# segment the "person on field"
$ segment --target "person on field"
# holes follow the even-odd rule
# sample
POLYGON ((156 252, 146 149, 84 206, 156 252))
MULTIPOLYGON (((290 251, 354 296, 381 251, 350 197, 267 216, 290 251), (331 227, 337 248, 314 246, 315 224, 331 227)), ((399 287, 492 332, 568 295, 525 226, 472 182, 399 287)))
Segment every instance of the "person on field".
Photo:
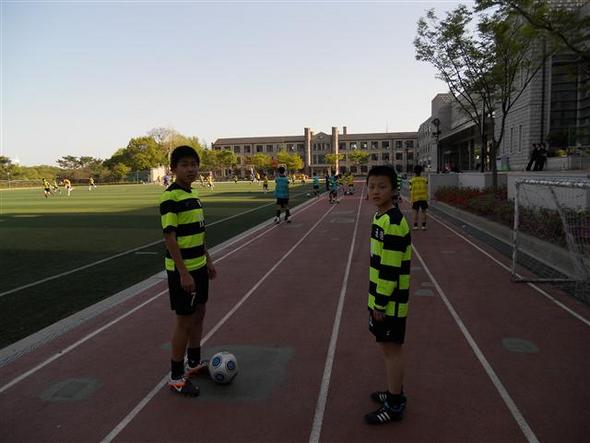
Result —
POLYGON ((419 229, 420 213, 422 214, 422 220, 421 229, 426 231, 426 221, 427 217, 426 212, 428 208, 428 180, 422 176, 423 168, 420 164, 414 167, 414 172, 415 176, 410 180, 410 202, 414 211, 414 218, 413 229, 415 230, 419 229))
POLYGON ((383 165, 373 167, 368 173, 367 182, 369 199, 376 207, 377 211, 372 221, 370 244, 369 292, 368 299, 369 321, 369 330, 373 334, 383 353, 386 371, 386 390, 373 392, 370 397, 374 401, 380 404, 380 408, 364 416, 368 424, 382 424, 402 419, 407 401, 403 391, 404 360, 403 355, 409 295, 411 249, 411 239, 409 225, 399 209, 395 206, 397 177, 394 169, 383 165))
POLYGON ((160 200, 160 214, 166 249, 165 267, 167 274, 171 308, 175 313, 175 323, 171 341, 170 376, 168 382, 169 389, 176 393, 194 396, 199 395, 199 388, 188 379, 207 367, 207 362, 201 360, 201 340, 209 288, 209 279, 216 278, 216 270, 205 244, 205 224, 202 206, 197 191, 191 187, 191 183, 197 179, 200 162, 199 154, 191 146, 178 146, 172 153, 170 159, 171 170, 176 176, 175 180, 163 193, 160 200), (188 363, 185 369, 185 355, 188 363))
POLYGON ((276 211, 276 215, 274 220, 276 224, 280 223, 280 216, 282 211, 285 211, 284 221, 290 224, 289 216, 290 218, 289 201, 289 178, 285 174, 285 167, 281 166, 277 169, 278 175, 275 179, 275 194, 277 207, 276 211))
POLYGON ((43 187, 44 191, 44 195, 46 199, 51 195, 54 195, 50 184, 48 180, 44 178, 42 178, 43 187))

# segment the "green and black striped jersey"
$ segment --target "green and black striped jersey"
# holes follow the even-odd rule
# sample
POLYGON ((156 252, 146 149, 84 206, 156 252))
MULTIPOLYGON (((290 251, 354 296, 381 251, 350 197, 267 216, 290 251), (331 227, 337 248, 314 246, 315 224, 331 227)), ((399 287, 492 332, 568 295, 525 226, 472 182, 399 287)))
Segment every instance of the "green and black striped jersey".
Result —
POLYGON ((369 276, 369 287, 368 308, 383 312, 388 316, 401 318, 407 316, 408 306, 410 275, 411 245, 410 229, 407 222, 398 208, 393 208, 382 214, 377 214, 373 217, 370 244, 371 254, 369 276))
MULTIPOLYGON (((160 201, 160 213, 163 232, 175 232, 178 245, 185 265, 190 272, 206 265, 205 246, 205 227, 203 209, 196 190, 183 188, 174 182, 162 195, 160 201)), ((173 272, 176 268, 173 260, 167 250, 165 261, 165 269, 173 272)))

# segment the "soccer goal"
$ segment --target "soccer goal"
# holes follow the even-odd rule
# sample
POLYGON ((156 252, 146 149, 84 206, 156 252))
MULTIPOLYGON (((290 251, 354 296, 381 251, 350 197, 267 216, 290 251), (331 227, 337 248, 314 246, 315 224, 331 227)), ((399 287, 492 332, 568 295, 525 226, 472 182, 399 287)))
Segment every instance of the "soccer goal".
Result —
POLYGON ((512 276, 515 281, 532 282, 562 282, 572 284, 578 298, 590 301, 590 179, 538 178, 516 180, 515 186, 512 267, 512 276))

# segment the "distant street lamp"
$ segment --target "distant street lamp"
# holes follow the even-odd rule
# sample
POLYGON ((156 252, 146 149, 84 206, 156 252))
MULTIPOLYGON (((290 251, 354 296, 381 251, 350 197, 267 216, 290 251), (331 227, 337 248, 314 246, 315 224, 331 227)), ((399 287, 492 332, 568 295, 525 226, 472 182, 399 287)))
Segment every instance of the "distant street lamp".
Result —
POLYGON ((7 171, 8 185, 9 190, 11 186, 10 181, 10 172, 7 171))
POLYGON ((435 131, 432 132, 432 134, 435 138, 435 145, 437 164, 437 173, 440 172, 441 168, 441 159, 439 153, 439 137, 441 133, 440 128, 440 121, 438 118, 434 118, 431 122, 431 124, 435 127, 435 131))

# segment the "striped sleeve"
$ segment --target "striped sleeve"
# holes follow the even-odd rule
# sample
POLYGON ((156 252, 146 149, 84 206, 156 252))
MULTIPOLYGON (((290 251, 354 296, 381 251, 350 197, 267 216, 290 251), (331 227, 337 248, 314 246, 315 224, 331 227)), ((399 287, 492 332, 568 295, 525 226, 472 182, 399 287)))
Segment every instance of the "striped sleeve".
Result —
POLYGON ((162 194, 160 205, 160 212, 162 228, 164 233, 177 231, 178 226, 178 206, 176 201, 174 200, 173 193, 167 191, 162 194))

